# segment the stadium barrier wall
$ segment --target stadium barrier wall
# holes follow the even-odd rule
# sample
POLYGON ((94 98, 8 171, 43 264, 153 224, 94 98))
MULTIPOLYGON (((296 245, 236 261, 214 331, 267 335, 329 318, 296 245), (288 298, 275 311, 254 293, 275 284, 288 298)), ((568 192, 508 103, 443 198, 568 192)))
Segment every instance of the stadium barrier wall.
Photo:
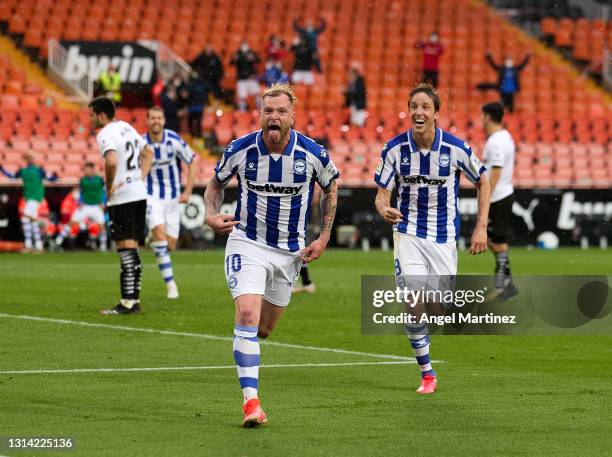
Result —
MULTIPOLYGON (((581 235, 606 236, 611 239, 612 203, 609 190, 601 189, 516 189, 512 223, 513 234, 511 243, 518 246, 535 245, 539 236, 545 232, 551 232, 558 237, 560 245, 579 245, 581 235)), ((374 204, 376 189, 341 187, 339 193, 339 201, 335 226, 331 244, 337 245, 336 235, 339 226, 355 226, 360 236, 368 239, 372 245, 378 245, 382 237, 391 241, 391 228, 375 213, 374 204)), ((203 187, 196 187, 188 205, 184 205, 181 220, 181 231, 196 243, 191 247, 203 247, 214 243, 223 244, 223 237, 199 237, 204 220, 203 187), (197 240, 202 240, 203 245, 198 244, 197 240)), ((12 241, 21 240, 21 226, 18 213, 18 204, 22 194, 21 187, 0 187, 0 239, 12 241)), ((461 235, 468 240, 474 225, 477 205, 475 190, 462 188, 458 205, 462 220, 461 235)), ((50 218, 53 222, 58 218, 61 201, 71 188, 59 186, 49 186, 45 191, 51 214, 50 218)), ((225 201, 222 211, 232 214, 235 209, 237 193, 236 188, 228 188, 225 195, 225 201)))

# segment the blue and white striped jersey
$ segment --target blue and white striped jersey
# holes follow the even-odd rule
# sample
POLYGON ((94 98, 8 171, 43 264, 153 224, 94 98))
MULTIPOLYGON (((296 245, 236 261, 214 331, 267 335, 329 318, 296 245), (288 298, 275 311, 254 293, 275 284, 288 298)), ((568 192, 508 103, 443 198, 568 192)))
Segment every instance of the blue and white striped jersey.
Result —
POLYGON ((310 210, 315 181, 326 189, 339 174, 324 147, 298 132, 291 130, 289 143, 282 154, 270 154, 265 146, 261 130, 232 141, 229 145, 215 168, 216 177, 222 184, 227 183, 236 174, 238 182, 238 201, 234 220, 241 222, 234 229, 234 233, 256 242, 294 253, 305 246, 305 237, 310 216, 310 210))
POLYGON ((428 239, 441 243, 451 242, 458 238, 460 219, 457 203, 459 191, 460 170, 464 172, 467 178, 474 183, 479 182, 481 174, 485 172, 485 167, 471 150, 467 143, 436 127, 434 142, 431 151, 420 151, 417 146, 410 130, 395 137, 383 147, 380 161, 375 174, 375 183, 384 189, 392 190, 395 185, 398 191, 397 208, 402 214, 403 220, 394 226, 394 231, 415 235, 420 238, 428 239))
POLYGON ((144 134, 143 137, 152 148, 154 152, 151 168, 147 178, 147 191, 148 195, 164 200, 173 199, 178 199, 180 195, 181 180, 179 159, 190 165, 194 158, 194 153, 188 144, 175 132, 164 128, 161 142, 157 143, 152 141, 148 133, 144 134))

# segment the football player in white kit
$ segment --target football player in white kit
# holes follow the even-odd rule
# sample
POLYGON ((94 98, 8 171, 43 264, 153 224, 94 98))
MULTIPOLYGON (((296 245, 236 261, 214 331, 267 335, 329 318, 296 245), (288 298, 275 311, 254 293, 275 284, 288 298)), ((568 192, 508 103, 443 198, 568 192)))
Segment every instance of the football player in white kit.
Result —
POLYGON ((496 258, 495 277, 495 291, 499 299, 506 300, 518 294, 518 290, 512 281, 508 249, 508 241, 511 229, 512 207, 514 199, 512 182, 515 152, 515 144, 510 134, 502 125, 504 110, 500 103, 493 102, 483 105, 482 110, 482 121, 484 129, 488 137, 484 149, 484 159, 491 186, 491 200, 488 229, 489 245, 496 258))
POLYGON ((106 97, 98 97, 90 102, 89 109, 93 127, 101 129, 96 137, 100 152, 104 158, 105 178, 111 237, 116 243, 121 263, 120 285, 121 289, 121 300, 115 307, 100 311, 106 315, 128 314, 141 312, 139 299, 141 284, 142 263, 138 251, 139 240, 144 234, 147 193, 144 182, 151 165, 152 150, 134 128, 126 122, 115 119, 115 106, 112 100, 106 97))
MULTIPOLYGON (((477 254, 487 251, 487 218, 489 206, 489 181, 484 173, 485 168, 466 143, 436 126, 440 107, 440 99, 435 89, 430 84, 420 84, 410 93, 409 110, 412 126, 409 131, 400 134, 384 145, 375 178, 378 189, 375 203, 376 209, 387 222, 394 225, 394 263, 398 286, 408 283, 418 288, 423 281, 450 281, 457 274, 457 253, 456 240, 459 233, 460 218, 457 205, 461 170, 478 189, 478 213, 476 225, 471 239, 470 254, 477 254), (394 186, 398 193, 397 208, 391 206, 391 196, 394 186)), ((429 348, 429 337, 426 324, 408 325, 406 331, 421 371, 421 383, 416 393, 425 394, 433 393, 437 385, 437 377, 430 363, 429 348)))
POLYGON ((174 278, 171 260, 169 252, 175 249, 179 234, 180 222, 180 203, 187 202, 192 192, 196 171, 196 156, 190 147, 175 131, 164 129, 165 119, 163 111, 160 107, 152 107, 147 112, 147 123, 148 131, 143 137, 153 150, 153 161, 146 183, 148 196, 147 201, 147 223, 153 239, 151 243, 161 275, 166 284, 168 298, 173 299, 178 298, 179 294, 177 285, 174 278), (181 193, 181 170, 179 160, 189 165, 185 190, 181 193))
POLYGON ((225 254, 225 270, 227 283, 235 303, 235 321, 233 351, 244 399, 242 426, 252 427, 268 422, 258 400, 258 374, 260 359, 259 338, 266 338, 275 327, 289 302, 292 290, 303 262, 309 262, 320 257, 328 244, 337 204, 336 179, 339 175, 326 150, 311 139, 292 129, 295 117, 295 95, 290 84, 274 84, 263 93, 260 119, 262 130, 256 131, 232 142, 226 149, 205 192, 206 223, 219 234, 229 234, 225 254), (310 204, 316 182, 322 188, 321 207, 321 230, 318 238, 306 247, 305 238, 310 212, 310 204), (237 176, 239 197, 235 216, 218 214, 225 186, 233 176, 237 176))

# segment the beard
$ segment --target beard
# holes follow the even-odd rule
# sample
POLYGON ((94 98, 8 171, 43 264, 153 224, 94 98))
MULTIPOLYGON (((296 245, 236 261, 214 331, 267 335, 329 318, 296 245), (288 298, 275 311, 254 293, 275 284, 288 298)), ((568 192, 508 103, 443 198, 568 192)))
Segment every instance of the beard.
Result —
POLYGON ((150 128, 151 132, 154 134, 158 134, 162 131, 163 127, 162 125, 152 125, 150 128))

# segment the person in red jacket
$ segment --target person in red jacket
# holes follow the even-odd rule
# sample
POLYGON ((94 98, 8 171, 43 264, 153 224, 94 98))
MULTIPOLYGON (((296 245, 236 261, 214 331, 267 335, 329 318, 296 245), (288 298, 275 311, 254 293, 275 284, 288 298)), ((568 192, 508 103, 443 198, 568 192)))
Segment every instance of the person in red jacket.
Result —
POLYGON ((423 82, 428 83, 437 88, 440 58, 443 53, 444 49, 440 42, 437 32, 431 33, 428 41, 422 41, 417 42, 416 47, 423 50, 423 82))

